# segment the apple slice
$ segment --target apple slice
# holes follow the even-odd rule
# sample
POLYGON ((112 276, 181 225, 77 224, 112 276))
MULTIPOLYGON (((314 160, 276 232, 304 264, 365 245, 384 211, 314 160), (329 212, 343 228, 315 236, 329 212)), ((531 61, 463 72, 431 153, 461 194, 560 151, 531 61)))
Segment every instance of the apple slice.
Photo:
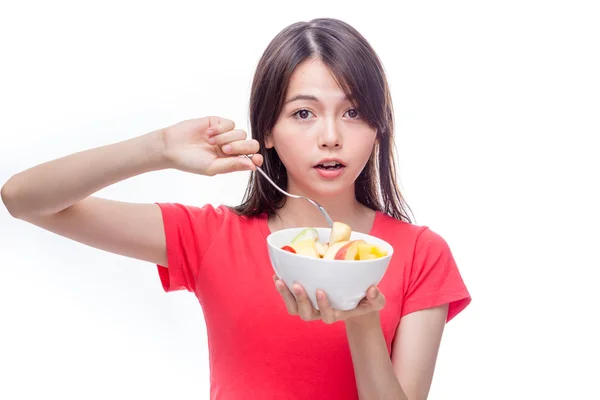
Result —
POLYGON ((363 260, 374 259, 383 257, 387 255, 387 251, 384 250, 375 245, 369 243, 363 242, 358 245, 358 259, 363 260))
POLYGON ((292 243, 291 247, 295 250, 297 254, 316 258, 320 258, 317 250, 315 241, 312 238, 307 240, 299 241, 292 243))
POLYGON ((319 243, 321 242, 316 242, 315 245, 318 253, 321 258, 323 258, 328 249, 329 246, 327 244, 319 243))
POLYGON ((334 222, 331 231, 329 240, 329 244, 332 245, 338 242, 346 241, 350 241, 351 230, 350 226, 341 222, 334 222))
POLYGON ((292 239, 291 243, 300 242, 304 241, 309 240, 317 241, 319 239, 319 235, 316 229, 312 228, 306 228, 300 232, 292 239))
POLYGON ((294 253, 296 253, 296 251, 290 246, 286 245, 286 246, 281 247, 282 250, 287 251, 294 253))
POLYGON ((358 260, 358 253, 359 245, 365 243, 364 240, 355 240, 347 243, 338 250, 335 255, 334 259, 339 260, 358 260))
POLYGON ((332 260, 334 260, 337 253, 342 247, 349 243, 348 241, 341 241, 343 242, 339 242, 332 244, 329 245, 328 248, 323 257, 323 259, 332 260))

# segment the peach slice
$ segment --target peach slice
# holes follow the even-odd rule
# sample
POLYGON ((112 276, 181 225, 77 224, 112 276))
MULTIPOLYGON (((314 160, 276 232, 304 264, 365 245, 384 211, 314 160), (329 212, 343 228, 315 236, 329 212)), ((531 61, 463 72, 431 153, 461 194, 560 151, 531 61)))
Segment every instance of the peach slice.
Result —
POLYGON ((363 242, 358 245, 358 260, 366 260, 379 258, 383 257, 387 255, 387 251, 384 250, 375 245, 363 242))

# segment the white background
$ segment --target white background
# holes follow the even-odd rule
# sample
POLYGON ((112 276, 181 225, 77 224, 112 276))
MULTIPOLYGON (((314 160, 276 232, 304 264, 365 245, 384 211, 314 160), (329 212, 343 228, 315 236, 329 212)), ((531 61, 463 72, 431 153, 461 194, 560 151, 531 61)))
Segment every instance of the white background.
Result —
MULTIPOLYGON (((420 224, 428 225, 448 239, 474 300, 471 306, 448 325, 443 341, 430 399, 467 399, 600 398, 595 382, 599 373, 597 280, 599 266, 598 145, 591 144, 600 133, 600 14, 594 1, 432 1, 389 3, 371 0, 354 3, 315 1, 270 3, 164 2, 159 6, 140 1, 68 2, 3 2, 0 11, 0 182, 30 166, 77 151, 122 140, 189 118, 217 114, 231 119, 248 130, 247 108, 252 74, 262 51, 277 33, 290 23, 322 16, 338 17, 354 25, 376 48, 388 73, 396 112, 402 186, 420 224)), ((205 327, 197 300, 187 292, 164 295, 154 266, 88 248, 11 218, 4 208, 0 208, 0 399, 103 399, 208 398, 209 373, 205 327)), ((209 178, 168 171, 136 177, 101 191, 101 196, 130 201, 173 201, 191 204, 240 202, 247 176, 243 173, 209 178)))

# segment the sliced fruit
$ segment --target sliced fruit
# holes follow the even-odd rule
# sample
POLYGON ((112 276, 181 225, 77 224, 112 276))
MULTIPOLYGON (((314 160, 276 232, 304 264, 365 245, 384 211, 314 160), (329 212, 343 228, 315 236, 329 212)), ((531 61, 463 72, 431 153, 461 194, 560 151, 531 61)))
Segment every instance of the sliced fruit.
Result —
POLYGON ((315 241, 312 239, 307 239, 309 240, 300 241, 293 243, 291 247, 294 249, 297 254, 311 257, 320 258, 317 250, 315 241))
POLYGON ((300 242, 304 241, 309 240, 317 241, 319 239, 319 235, 316 229, 312 228, 306 228, 300 232, 292 239, 291 243, 300 242))
POLYGON ((356 241, 351 241, 346 244, 339 249, 336 253, 334 259, 339 260, 358 260, 358 253, 359 245, 365 242, 362 240, 354 240, 356 241))
POLYGON ((384 250, 375 245, 363 242, 358 245, 358 259, 363 260, 374 259, 383 257, 387 255, 387 251, 384 250))
POLYGON ((316 242, 315 245, 318 253, 320 257, 323 257, 327 251, 329 246, 327 244, 319 243, 321 242, 316 242))
POLYGON ((283 246, 281 249, 285 251, 290 251, 288 252, 296 253, 296 252, 291 246, 285 245, 287 246, 283 246))
POLYGON ((342 247, 349 243, 348 241, 341 241, 343 242, 339 242, 331 244, 329 246, 323 257, 323 259, 332 260, 334 260, 337 253, 342 247))
POLYGON ((330 245, 332 245, 338 242, 346 241, 350 241, 351 231, 352 233, 350 226, 341 222, 334 222, 332 228, 330 235, 329 241, 330 245))
POLYGON ((383 257, 388 255, 388 251, 381 248, 375 245, 374 246, 373 254, 374 254, 378 257, 383 257))

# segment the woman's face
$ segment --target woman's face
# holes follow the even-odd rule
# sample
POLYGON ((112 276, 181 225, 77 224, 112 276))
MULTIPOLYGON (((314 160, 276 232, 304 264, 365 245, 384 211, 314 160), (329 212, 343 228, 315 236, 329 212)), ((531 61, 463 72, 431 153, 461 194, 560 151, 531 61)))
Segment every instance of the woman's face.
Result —
POLYGON ((291 192, 317 196, 325 196, 338 195, 351 190, 354 196, 354 183, 366 164, 373 150, 376 137, 376 130, 368 125, 361 117, 359 110, 355 109, 336 82, 331 72, 325 64, 317 59, 310 59, 298 65, 291 76, 283 107, 276 123, 264 142, 267 148, 275 148, 287 171, 288 177, 288 188, 291 192))

